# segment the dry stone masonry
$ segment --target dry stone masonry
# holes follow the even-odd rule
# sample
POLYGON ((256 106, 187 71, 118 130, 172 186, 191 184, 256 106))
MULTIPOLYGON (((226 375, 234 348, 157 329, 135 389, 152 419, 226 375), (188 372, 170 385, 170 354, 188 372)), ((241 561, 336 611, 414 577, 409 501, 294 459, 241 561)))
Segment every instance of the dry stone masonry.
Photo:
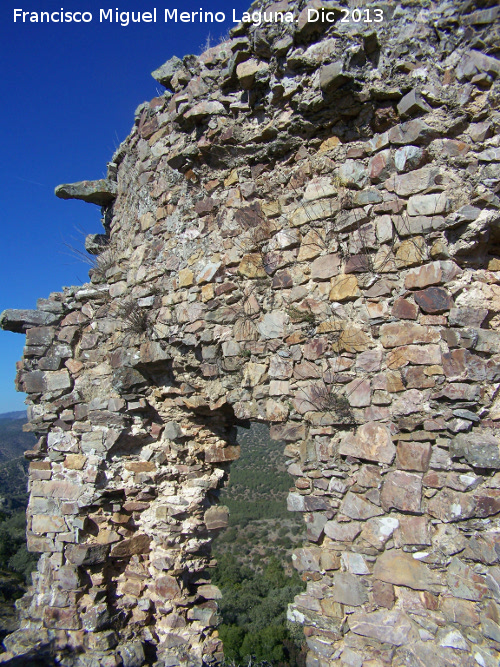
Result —
POLYGON ((29 549, 42 553, 32 587, 20 603, 21 629, 6 638, 3 662, 45 656, 46 663, 82 667, 197 666, 220 663, 224 652, 217 633, 219 590, 210 583, 210 538, 227 525, 227 511, 217 497, 239 452, 235 427, 257 421, 270 423, 272 437, 283 441, 293 488, 288 497, 288 510, 304 514, 308 541, 292 558, 308 587, 289 608, 289 619, 303 626, 308 648, 307 667, 453 667, 497 667, 500 654, 500 204, 500 64, 499 9, 494 1, 382 2, 383 22, 309 22, 306 11, 322 3, 287 5, 286 1, 259 9, 296 12, 297 23, 239 24, 228 40, 196 57, 173 58, 153 73, 167 92, 138 108, 132 131, 109 162, 107 179, 59 186, 56 195, 101 205, 105 231, 88 239, 87 248, 96 255, 89 283, 39 300, 36 311, 6 310, 1 317, 2 328, 27 334, 24 358, 18 365, 17 386, 29 396, 29 429, 40 437, 30 457, 29 549))

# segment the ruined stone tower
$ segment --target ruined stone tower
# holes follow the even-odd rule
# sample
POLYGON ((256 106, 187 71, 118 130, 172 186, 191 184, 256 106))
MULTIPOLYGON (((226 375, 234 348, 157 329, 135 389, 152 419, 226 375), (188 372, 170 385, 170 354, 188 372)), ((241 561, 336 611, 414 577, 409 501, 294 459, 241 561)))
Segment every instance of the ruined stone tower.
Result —
POLYGON ((228 521, 217 497, 239 452, 235 426, 256 421, 270 423, 272 437, 283 441, 291 479, 288 509, 304 514, 308 543, 294 554, 294 565, 308 583, 289 610, 289 618, 304 625, 309 667, 462 666, 497 667, 500 654, 500 456, 498 430, 500 422, 500 216, 499 11, 494 2, 379 2, 382 21, 365 2, 336 11, 336 22, 308 21, 308 9, 323 7, 320 2, 265 6, 266 12, 293 12, 298 21, 239 25, 228 40, 197 57, 173 58, 153 74, 167 92, 138 108, 134 128, 109 162, 107 179, 60 186, 57 195, 102 205, 105 233, 88 238, 87 247, 97 258, 88 283, 39 300, 37 311, 4 311, 2 328, 27 334, 17 387, 28 393, 30 429, 40 437, 30 457, 29 548, 42 553, 32 587, 21 602, 22 628, 6 639, 5 663, 35 656, 49 664, 84 667, 197 666, 220 663, 224 652, 216 631, 218 590, 210 584, 210 539, 228 521))

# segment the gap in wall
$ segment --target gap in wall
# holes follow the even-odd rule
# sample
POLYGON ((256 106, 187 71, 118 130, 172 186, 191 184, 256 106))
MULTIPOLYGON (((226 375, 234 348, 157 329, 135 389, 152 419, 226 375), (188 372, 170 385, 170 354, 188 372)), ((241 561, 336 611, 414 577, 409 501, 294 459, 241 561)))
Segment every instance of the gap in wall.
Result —
POLYGON ((227 664, 243 665, 269 663, 286 667, 301 667, 305 665, 304 638, 301 628, 286 621, 286 606, 306 586, 292 566, 292 550, 301 546, 306 537, 302 515, 287 511, 286 497, 294 481, 286 471, 283 443, 271 440, 268 425, 254 422, 248 430, 238 427, 238 441, 241 446, 241 457, 231 464, 230 479, 221 493, 220 503, 230 509, 229 527, 213 541, 212 552, 219 565, 212 572, 212 581, 221 588, 224 597, 219 602, 221 621, 219 632, 224 644, 227 664))

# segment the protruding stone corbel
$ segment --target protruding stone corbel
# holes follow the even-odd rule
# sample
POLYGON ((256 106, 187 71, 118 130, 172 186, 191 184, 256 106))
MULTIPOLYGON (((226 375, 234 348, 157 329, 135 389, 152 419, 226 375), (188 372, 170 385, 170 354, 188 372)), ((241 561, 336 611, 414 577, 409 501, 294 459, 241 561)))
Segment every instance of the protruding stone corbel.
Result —
POLYGON ((70 184, 64 184, 58 185, 55 189, 55 195, 62 199, 76 199, 101 206, 107 206, 115 200, 117 193, 117 186, 116 182, 106 179, 102 179, 94 181, 83 181, 70 184))
POLYGON ((48 326, 58 321, 61 317, 57 314, 45 311, 25 309, 6 309, 0 315, 0 328, 4 330, 19 333, 25 333, 30 327, 48 326))
POLYGON ((174 75, 182 66, 182 61, 178 57, 174 56, 172 58, 151 73, 152 77, 167 89, 171 87, 171 81, 174 75))
POLYGON ((93 255, 97 255, 104 251, 107 246, 109 241, 109 237, 105 234, 88 234, 85 239, 85 249, 89 254, 93 255))

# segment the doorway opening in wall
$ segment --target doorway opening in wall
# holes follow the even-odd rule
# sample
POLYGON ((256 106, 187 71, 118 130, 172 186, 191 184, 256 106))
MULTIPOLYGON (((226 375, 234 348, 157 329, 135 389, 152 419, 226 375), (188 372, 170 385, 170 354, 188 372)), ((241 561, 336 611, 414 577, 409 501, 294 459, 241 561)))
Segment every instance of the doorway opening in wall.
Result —
POLYGON ((286 497, 293 483, 284 465, 283 444, 270 439, 268 425, 253 422, 250 429, 238 428, 238 441, 241 446, 241 457, 231 464, 229 484, 221 492, 220 503, 230 509, 229 527, 213 541, 212 552, 218 564, 212 572, 212 582, 222 590, 223 598, 219 602, 221 621, 218 630, 224 645, 225 661, 227 665, 272 665, 278 667, 303 667, 305 663, 304 635, 301 626, 287 621, 287 606, 306 586, 292 565, 292 550, 301 546, 305 538, 305 527, 302 516, 287 510, 286 497))

